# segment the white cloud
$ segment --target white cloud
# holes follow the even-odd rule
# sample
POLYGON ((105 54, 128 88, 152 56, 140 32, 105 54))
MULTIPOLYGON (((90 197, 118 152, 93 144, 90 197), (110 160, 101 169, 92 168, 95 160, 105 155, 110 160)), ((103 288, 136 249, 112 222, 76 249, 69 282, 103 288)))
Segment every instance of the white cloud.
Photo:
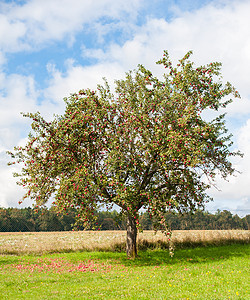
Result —
MULTIPOLYGON (((18 40, 24 36, 26 32, 26 25, 21 22, 17 20, 13 20, 13 21, 9 20, 7 16, 3 14, 0 14, 0 43, 1 49, 6 49, 10 50, 17 49, 19 45, 18 40)), ((18 50, 21 51, 20 47, 18 50)))
MULTIPOLYGON (((21 5, 13 2, 10 4, 0 4, 1 11, 0 16, 0 47, 6 51, 17 52, 24 49, 28 49, 53 41, 61 40, 66 37, 70 41, 74 40, 74 34, 83 30, 89 30, 84 27, 87 24, 91 24, 91 26, 98 26, 98 22, 99 18, 107 17, 120 22, 124 22, 127 24, 135 18, 138 6, 140 5, 141 0, 127 0, 126 2, 119 0, 115 1, 111 0, 98 0, 94 1, 90 0, 81 1, 75 0, 56 0, 52 1, 48 0, 31 0, 21 5)), ((107 33, 107 27, 103 24, 103 34, 107 33)), ((99 30, 102 24, 99 21, 99 30)))
POLYGON ((34 79, 31 77, 27 77, 15 74, 8 76, 2 73, 0 75, 0 91, 3 93, 0 93, 0 103, 1 107, 0 114, 0 147, 7 148, 12 147, 27 128, 29 122, 22 117, 20 113, 21 112, 33 111, 36 106, 36 100, 38 96, 37 92, 36 92, 34 79))
POLYGON ((215 189, 211 189, 210 194, 216 201, 216 202, 228 207, 244 211, 246 211, 246 213, 250 213, 250 206, 246 207, 250 199, 250 193, 249 189, 250 179, 250 119, 248 119, 244 126, 239 129, 236 139, 238 147, 245 157, 241 158, 234 159, 234 163, 235 167, 241 174, 236 174, 236 176, 231 176, 227 182, 221 179, 217 179, 217 184, 219 191, 215 189), (248 207, 248 211, 246 210, 248 207))
POLYGON ((6 161, 8 161, 8 157, 7 156, 4 152, 0 150, 0 181, 1 179, 0 186, 0 207, 17 206, 17 204, 20 199, 20 195, 24 194, 23 193, 22 189, 16 185, 16 178, 13 178, 12 173, 13 172, 15 172, 15 168, 10 168, 9 166, 8 170, 6 166, 6 161))
POLYGON ((15 168, 7 166, 7 162, 11 159, 6 154, 6 150, 11 150, 18 142, 25 133, 26 136, 29 123, 20 115, 20 111, 31 110, 35 109, 35 103, 36 95, 34 85, 34 80, 30 77, 23 77, 19 75, 15 75, 7 76, 0 72, 0 103, 1 107, 0 114, 0 207, 12 206, 16 206, 20 198, 23 193, 20 187, 16 186, 15 181, 11 173, 14 172, 15 168))
POLYGON ((175 61, 183 56, 187 51, 192 50, 195 52, 192 58, 197 64, 204 64, 214 61, 219 61, 223 63, 222 70, 224 80, 232 82, 239 91, 245 100, 236 105, 231 106, 231 111, 238 110, 250 113, 249 93, 250 61, 250 41, 249 37, 250 19, 247 12, 250 10, 250 1, 230 1, 223 5, 216 5, 210 4, 194 12, 179 13, 178 17, 170 21, 163 19, 150 18, 142 27, 138 27, 132 39, 126 41, 123 45, 111 44, 105 52, 101 49, 84 49, 83 53, 88 57, 94 57, 101 60, 116 62, 125 69, 132 69, 136 67, 138 63, 142 63, 159 73, 159 68, 155 67, 155 62, 161 57, 165 48, 169 51, 171 58, 175 61))
MULTIPOLYGON (((20 187, 16 185, 16 178, 13 178, 12 173, 19 169, 15 166, 7 166, 7 163, 12 160, 5 152, 9 150, 12 150, 14 146, 23 145, 27 142, 26 136, 30 130, 30 120, 20 115, 20 112, 32 112, 41 111, 42 115, 49 118, 59 110, 60 106, 48 100, 45 101, 40 105, 37 100, 39 95, 35 88, 35 83, 33 78, 14 74, 7 76, 2 73, 0 73, 0 142, 0 207, 17 206, 18 202, 21 198, 24 192, 20 187)), ((30 206, 31 202, 28 200, 24 202, 24 206, 30 206)))
POLYGON ((175 59, 180 58, 189 50, 194 50, 194 54, 193 58, 197 64, 204 64, 213 61, 219 61, 223 62, 226 79, 232 81, 245 94, 249 94, 248 87, 250 56, 249 52, 250 44, 249 34, 250 20, 248 13, 250 9, 250 2, 230 1, 227 6, 218 7, 211 5, 206 6, 199 10, 182 14, 177 18, 169 22, 163 19, 150 19, 143 27, 139 28, 133 39, 128 41, 123 46, 111 45, 106 56, 130 66, 131 61, 136 63, 141 62, 151 64, 162 55, 164 49, 169 50, 171 56, 175 59))
POLYGON ((97 84, 103 84, 103 77, 107 78, 111 86, 115 78, 116 79, 124 76, 124 71, 119 64, 113 63, 101 63, 93 66, 85 67, 78 65, 75 66, 72 64, 68 66, 67 73, 63 74, 54 67, 50 68, 52 78, 48 87, 44 92, 46 99, 53 99, 59 102, 65 97, 70 96, 71 93, 77 92, 81 89, 89 88, 94 90, 97 88, 97 84))

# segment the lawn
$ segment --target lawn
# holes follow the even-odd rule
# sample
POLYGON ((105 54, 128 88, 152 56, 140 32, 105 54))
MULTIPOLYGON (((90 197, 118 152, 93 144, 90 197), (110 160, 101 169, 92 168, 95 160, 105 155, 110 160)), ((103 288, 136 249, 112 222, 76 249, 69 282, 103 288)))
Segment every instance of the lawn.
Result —
POLYGON ((248 262, 250 251, 249 244, 231 244, 217 247, 213 246, 184 249, 177 249, 173 258, 170 257, 167 250, 145 250, 139 252, 139 258, 135 260, 127 259, 124 252, 80 252, 60 253, 37 255, 11 255, 1 254, 0 259, 0 299, 176 299, 250 299, 249 288, 249 266, 248 262))

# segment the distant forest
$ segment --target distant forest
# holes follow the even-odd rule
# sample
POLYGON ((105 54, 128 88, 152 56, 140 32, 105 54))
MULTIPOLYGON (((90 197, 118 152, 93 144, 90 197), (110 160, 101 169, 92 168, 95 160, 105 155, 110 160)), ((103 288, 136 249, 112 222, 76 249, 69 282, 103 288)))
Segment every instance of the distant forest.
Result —
MULTIPOLYGON (((29 208, 24 208, 20 209, 16 208, 0 208, 0 232, 18 232, 61 231, 69 231, 74 228, 75 220, 75 211, 70 211, 65 215, 58 215, 51 207, 50 209, 44 208, 37 209, 29 208)), ((237 215, 232 215, 231 211, 224 210, 222 211, 218 210, 215 214, 207 213, 209 212, 198 211, 193 214, 180 214, 166 213, 165 217, 172 230, 197 230, 201 229, 206 230, 216 230, 239 229, 250 230, 250 215, 241 218, 237 215)), ((119 213, 115 211, 99 211, 97 214, 97 228, 100 230, 125 230, 125 219, 121 217, 119 213)), ((140 220, 143 230, 150 230, 154 229, 154 220, 150 218, 149 213, 145 212, 140 214, 140 220)), ((85 228, 78 227, 78 229, 82 230, 85 228)))

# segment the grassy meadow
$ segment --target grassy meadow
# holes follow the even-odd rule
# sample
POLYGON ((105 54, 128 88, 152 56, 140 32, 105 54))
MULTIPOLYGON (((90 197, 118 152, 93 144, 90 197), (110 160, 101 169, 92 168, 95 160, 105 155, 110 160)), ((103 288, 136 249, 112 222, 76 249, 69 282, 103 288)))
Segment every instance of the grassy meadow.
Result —
POLYGON ((170 257, 164 240, 164 236, 159 233, 145 232, 139 235, 139 257, 135 260, 128 259, 122 249, 125 238, 125 232, 77 232, 0 234, 0 299, 212 299, 250 299, 249 286, 249 232, 232 231, 216 232, 192 231, 188 232, 175 232, 173 236, 176 248, 174 256, 170 257), (9 247, 12 243, 13 248, 12 254, 9 247))

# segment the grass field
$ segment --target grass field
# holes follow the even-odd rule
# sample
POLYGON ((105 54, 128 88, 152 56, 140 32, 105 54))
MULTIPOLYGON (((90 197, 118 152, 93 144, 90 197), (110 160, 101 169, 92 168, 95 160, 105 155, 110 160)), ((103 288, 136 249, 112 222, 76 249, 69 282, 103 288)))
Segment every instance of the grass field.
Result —
MULTIPOLYGON (((86 233, 79 233, 64 233, 63 237, 59 233, 41 234, 6 234, 0 235, 1 243, 8 241, 14 245, 18 242, 25 243, 26 255, 23 248, 19 246, 20 254, 0 254, 0 299, 176 299, 212 299, 250 299, 249 286, 249 261, 250 247, 248 242, 249 232, 238 234, 238 238, 245 234, 245 243, 235 243, 226 245, 225 236, 229 237, 226 243, 233 242, 232 236, 233 232, 224 232, 224 245, 218 246, 212 246, 216 236, 218 244, 218 232, 209 232, 178 232, 180 241, 195 245, 194 241, 203 241, 203 245, 211 245, 207 247, 186 248, 180 249, 180 245, 175 251, 174 257, 170 257, 167 249, 156 249, 165 244, 158 243, 161 237, 145 231, 142 240, 147 240, 148 245, 152 245, 150 239, 155 239, 155 250, 140 250, 138 259, 134 260, 127 259, 125 252, 104 251, 107 247, 115 244, 122 235, 115 236, 118 232, 96 232, 87 238, 86 233), (96 246, 90 246, 91 242, 99 243, 100 252, 83 251, 88 244, 89 250, 96 246), (81 244, 81 251, 73 250, 73 240, 79 234, 83 234, 76 243, 81 244), (52 236, 60 238, 63 242, 56 247, 57 239, 52 243, 52 236), (42 245, 43 240, 43 248, 40 252, 37 247, 42 245), (51 253, 56 249, 60 249, 60 253, 51 253), (33 249, 26 249, 32 245, 33 249), (101 247, 102 242, 105 246, 101 247)), ((146 242, 140 244, 145 247, 146 242)), ((3 244, 1 249, 3 253, 3 244)))
POLYGON ((237 245, 225 246, 176 250, 174 258, 169 257, 168 252, 163 250, 153 250, 141 251, 138 260, 128 260, 124 253, 112 252, 78 252, 54 254, 48 254, 40 256, 28 255, 19 256, 9 255, 0 256, 1 263, 0 272, 0 299, 212 299, 249 299, 249 267, 248 262, 250 251, 249 245, 237 245))

